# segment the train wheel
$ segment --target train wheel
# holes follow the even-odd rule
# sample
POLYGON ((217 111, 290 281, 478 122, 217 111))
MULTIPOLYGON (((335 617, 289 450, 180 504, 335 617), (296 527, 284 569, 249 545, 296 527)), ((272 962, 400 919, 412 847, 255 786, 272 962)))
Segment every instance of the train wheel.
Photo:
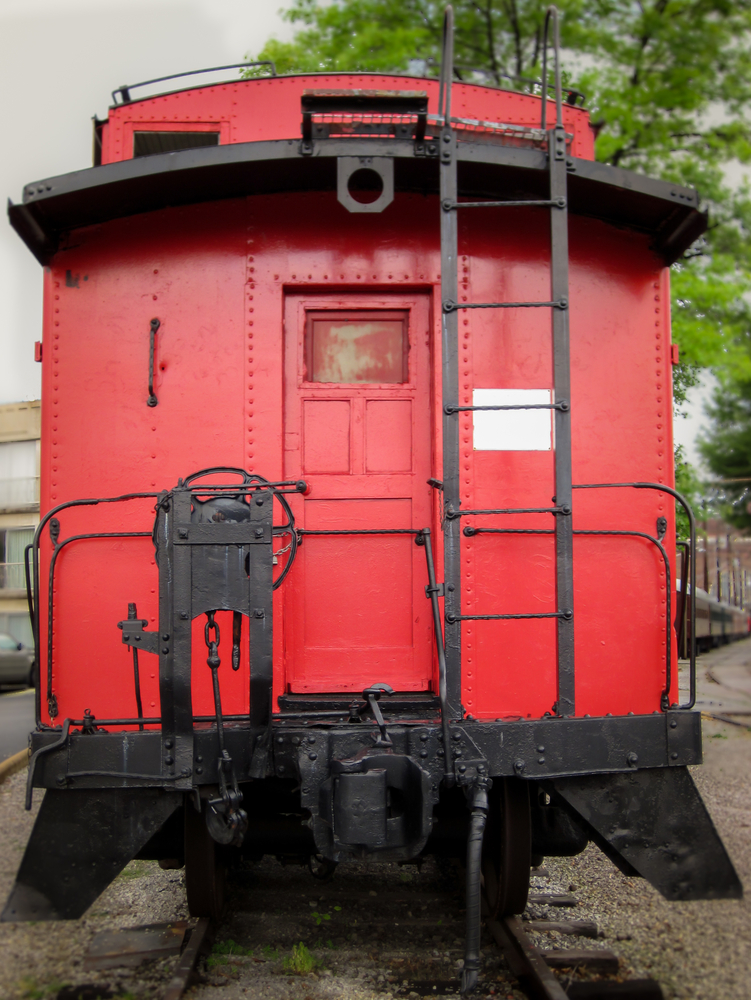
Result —
POLYGON ((209 834, 205 820, 205 804, 201 813, 196 810, 191 799, 187 799, 185 807, 185 878, 188 906, 191 916, 218 919, 223 909, 226 884, 226 866, 220 847, 209 834))
POLYGON ((518 778, 495 779, 489 798, 489 809, 483 845, 483 873, 485 897, 490 916, 494 917, 522 913, 526 905, 529 888, 531 854, 531 827, 529 790, 528 783, 518 778))

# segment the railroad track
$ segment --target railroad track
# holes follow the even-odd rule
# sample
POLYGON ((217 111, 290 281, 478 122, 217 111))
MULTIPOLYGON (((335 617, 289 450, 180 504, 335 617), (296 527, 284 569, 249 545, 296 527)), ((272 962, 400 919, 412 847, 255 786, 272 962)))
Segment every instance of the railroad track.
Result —
MULTIPOLYGON (((589 967, 605 973, 615 974, 618 970, 618 958, 611 952, 600 949, 589 951, 562 951, 545 954, 532 943, 519 917, 507 917, 499 920, 487 919, 486 924, 496 943, 503 952, 512 972, 517 978, 530 1000, 609 1000, 663 1000, 663 993, 658 983, 653 979, 627 980, 622 982, 602 980, 591 982, 576 981, 572 978, 561 980, 555 974, 553 965, 562 970, 589 967)), ((529 921, 538 930, 552 930, 553 921, 529 921)), ((578 934, 582 930, 571 930, 578 934)))
MULTIPOLYGON (((144 959, 181 950, 169 979, 161 985, 160 1000, 180 1000, 195 979, 201 956, 209 956, 215 936, 219 944, 199 978, 209 996, 213 987, 239 979, 253 997, 265 996, 282 971, 282 958, 296 942, 305 940, 339 978, 368 967, 374 971, 368 981, 357 980, 357 986, 370 985, 374 994, 389 992, 396 999, 411 996, 460 996, 459 974, 464 924, 460 886, 443 875, 415 877, 409 888, 400 881, 410 875, 369 880, 363 871, 356 879, 341 869, 333 883, 313 885, 305 873, 264 864, 260 877, 251 870, 240 871, 230 903, 219 925, 207 920, 139 928, 102 938, 99 959, 133 958, 140 948, 144 959), (232 938, 250 945, 228 955, 223 949, 232 938), (330 951, 318 951, 329 933, 335 940, 330 951)), ((582 948, 582 940, 599 938, 597 923, 574 913, 579 901, 569 892, 541 892, 538 884, 529 895, 530 906, 523 918, 485 919, 485 977, 476 995, 505 997, 518 986, 532 1000, 662 1000, 662 991, 654 980, 617 981, 618 957, 603 947, 582 948), (576 936, 578 947, 545 951, 532 939, 548 934, 576 936), (594 980, 581 978, 582 971, 599 976, 594 980)), ((75 990, 66 993, 63 1000, 80 1000, 75 990)))

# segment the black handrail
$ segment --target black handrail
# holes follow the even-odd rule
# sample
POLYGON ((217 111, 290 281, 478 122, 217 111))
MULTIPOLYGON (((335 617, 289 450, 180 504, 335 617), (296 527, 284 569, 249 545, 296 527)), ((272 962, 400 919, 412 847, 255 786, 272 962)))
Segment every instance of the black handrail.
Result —
POLYGON ((695 633, 696 611, 696 531, 694 514, 688 501, 678 492, 665 484, 646 482, 623 482, 619 483, 573 484, 572 489, 618 488, 651 489, 667 493, 672 496, 683 506, 689 520, 690 530, 689 544, 690 548, 690 614, 691 626, 689 639, 690 679, 689 699, 687 703, 674 706, 681 710, 689 710, 694 707, 696 700, 696 650, 695 633))
POLYGON ((232 69, 244 69, 262 66, 269 66, 271 70, 270 76, 277 76, 275 63, 269 59, 260 61, 232 64, 204 69, 183 72, 169 75, 129 85, 125 84, 111 92, 113 105, 118 106, 117 94, 121 97, 121 105, 133 102, 130 91, 138 88, 179 78, 213 72, 217 72, 232 69))
POLYGON ((53 647, 54 632, 53 628, 54 606, 54 576, 58 556, 62 549, 70 542, 89 539, 104 538, 151 537, 151 532, 126 532, 106 532, 79 534, 70 536, 55 544, 50 561, 48 583, 47 655, 47 688, 48 712, 51 718, 57 717, 57 706, 52 689, 53 647))
POLYGON ((685 541, 676 542, 676 549, 680 548, 682 552, 680 596, 677 597, 675 628, 678 644, 679 658, 682 647, 685 658, 686 597, 688 578, 688 570, 690 559, 689 543, 685 541))
MULTIPOLYGON (((57 505, 45 513, 37 526, 32 543, 33 607, 38 612, 40 599, 39 544, 42 531, 54 516, 61 511, 75 506, 93 506, 102 503, 120 502, 125 500, 147 498, 156 499, 161 495, 157 493, 138 493, 126 494, 111 498, 90 498, 67 501, 57 505)), ((41 726, 41 709, 40 700, 41 682, 40 671, 37 669, 36 686, 36 725, 41 726)), ((34 632, 35 650, 38 659, 40 649, 39 616, 35 614, 32 624, 34 632)), ((27 581, 27 597, 31 588, 27 581)))
MULTIPOLYGON (((664 712, 669 708, 669 694, 672 681, 672 642, 671 627, 672 605, 672 587, 670 565, 667 553, 659 540, 647 533, 634 530, 584 529, 573 529, 573 535, 599 536, 630 536, 643 538, 651 542, 659 549, 665 566, 667 599, 666 616, 666 682, 661 701, 661 707, 664 712)), ((531 528, 516 529, 478 528, 468 524, 463 531, 466 537, 472 537, 478 534, 518 534, 555 535, 554 529, 531 528)), ((566 616, 559 612, 541 614, 518 614, 475 616, 461 616, 465 618, 478 620, 548 618, 566 616)))

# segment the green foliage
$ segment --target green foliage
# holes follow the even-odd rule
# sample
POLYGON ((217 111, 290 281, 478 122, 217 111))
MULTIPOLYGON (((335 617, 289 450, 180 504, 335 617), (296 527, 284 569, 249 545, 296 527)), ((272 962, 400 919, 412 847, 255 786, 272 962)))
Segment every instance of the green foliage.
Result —
POLYGON ((314 957, 304 943, 300 942, 299 944, 293 946, 291 956, 284 959, 283 966, 285 972, 289 974, 301 975, 305 975, 310 973, 321 967, 322 963, 314 957))
POLYGON ((737 378, 730 383, 717 387, 707 408, 712 421, 711 429, 698 444, 709 470, 722 482, 719 487, 716 504, 725 520, 742 529, 751 528, 751 513, 748 508, 751 497, 751 378, 737 378), (728 482, 728 480, 747 480, 738 482, 728 482))
POLYGON ((214 943, 211 955, 206 959, 207 968, 212 969, 218 966, 227 965, 232 963, 233 958, 248 956, 253 955, 253 949, 238 944, 232 939, 214 943))
MULTIPOLYGON (((432 0, 335 0, 328 4, 319 4, 314 0, 296 0, 283 16, 289 21, 301 26, 291 42, 269 41, 258 57, 276 60, 278 72, 322 72, 345 71, 380 72, 413 72, 422 76, 426 70, 438 67, 445 3, 432 0)), ((477 75, 497 85, 518 80, 539 64, 542 24, 547 4, 541 0, 516 0, 479 3, 460 0, 455 5, 455 61, 458 77, 477 75)))
MULTIPOLYGON (((683 446, 678 445, 675 450, 675 489, 684 496, 693 509, 695 517, 698 521, 703 495, 703 486, 693 466, 686 460, 683 446)), ((690 526, 688 517, 682 505, 676 501, 675 505, 676 519, 676 539, 681 540, 687 540, 690 536, 690 526)))
POLYGON ((55 980, 41 985, 37 980, 31 977, 25 977, 18 984, 22 1000, 49 1000, 54 997, 65 987, 71 984, 55 980))
POLYGON ((212 954, 217 955, 236 955, 247 956, 252 955, 253 949, 245 947, 236 943, 231 939, 224 941, 215 943, 212 949, 212 954))
MULTIPOLYGON (((323 912, 313 911, 311 915, 315 921, 316 926, 320 926, 325 921, 331 921, 331 912, 323 912)), ((341 906, 335 905, 333 908, 334 911, 339 912, 342 910, 341 906)))
POLYGON ((157 866, 153 863, 141 860, 134 860, 129 863, 120 873, 117 877, 120 880, 128 880, 141 878, 150 873, 157 866))

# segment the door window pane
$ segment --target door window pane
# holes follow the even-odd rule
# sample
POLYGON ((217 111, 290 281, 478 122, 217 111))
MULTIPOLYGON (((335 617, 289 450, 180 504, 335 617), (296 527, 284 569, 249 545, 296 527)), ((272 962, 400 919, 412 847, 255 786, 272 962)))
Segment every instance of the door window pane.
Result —
POLYGON ((307 318, 305 342, 306 381, 322 383, 405 383, 409 381, 408 364, 408 326, 406 313, 381 311, 365 312, 309 312, 307 318))

